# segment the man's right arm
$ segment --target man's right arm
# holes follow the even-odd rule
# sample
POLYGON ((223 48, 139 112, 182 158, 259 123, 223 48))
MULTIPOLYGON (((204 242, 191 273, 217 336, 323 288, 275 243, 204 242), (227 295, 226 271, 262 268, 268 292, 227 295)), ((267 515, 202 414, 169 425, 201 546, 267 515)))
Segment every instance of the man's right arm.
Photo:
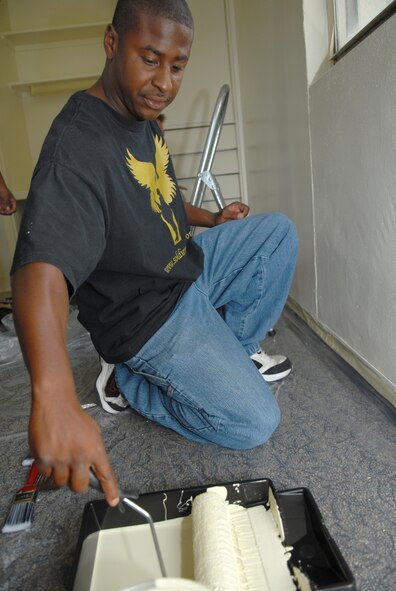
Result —
POLYGON ((67 328, 69 309, 68 287, 62 272, 54 266, 46 263, 32 263, 19 268, 12 277, 13 307, 14 320, 24 357, 31 379, 32 401, 29 428, 29 441, 31 452, 40 471, 47 476, 52 474, 57 485, 61 486, 68 483, 74 492, 82 492, 88 485, 90 467, 94 470, 109 505, 118 504, 118 489, 97 423, 81 409, 76 392, 67 350, 67 328))

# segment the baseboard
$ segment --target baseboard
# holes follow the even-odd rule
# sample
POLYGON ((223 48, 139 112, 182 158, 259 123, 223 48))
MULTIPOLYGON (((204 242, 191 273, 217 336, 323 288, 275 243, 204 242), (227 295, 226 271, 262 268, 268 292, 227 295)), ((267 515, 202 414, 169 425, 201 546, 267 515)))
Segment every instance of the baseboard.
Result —
POLYGON ((291 297, 288 297, 287 306, 294 312, 308 325, 311 330, 349 365, 363 377, 378 393, 396 408, 396 389, 394 385, 379 374, 354 352, 350 349, 340 340, 317 321, 306 311, 291 297))

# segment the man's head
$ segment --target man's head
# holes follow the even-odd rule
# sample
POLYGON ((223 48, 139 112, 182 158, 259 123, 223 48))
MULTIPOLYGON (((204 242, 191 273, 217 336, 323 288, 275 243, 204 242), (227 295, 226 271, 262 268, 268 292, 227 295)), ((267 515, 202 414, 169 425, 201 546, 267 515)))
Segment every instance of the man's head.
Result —
POLYGON ((127 118, 140 120, 156 119, 162 110, 173 101, 178 92, 189 57, 193 38, 193 23, 191 13, 185 0, 118 0, 112 24, 108 26, 105 34, 104 45, 107 59, 105 69, 101 79, 102 91, 92 93, 102 97, 114 108, 127 118))
POLYGON ((143 13, 148 15, 160 17, 176 22, 192 30, 193 30, 193 18, 189 6, 185 0, 118 0, 115 10, 112 23, 118 34, 122 35, 131 30, 136 30, 139 24, 140 17, 143 13))

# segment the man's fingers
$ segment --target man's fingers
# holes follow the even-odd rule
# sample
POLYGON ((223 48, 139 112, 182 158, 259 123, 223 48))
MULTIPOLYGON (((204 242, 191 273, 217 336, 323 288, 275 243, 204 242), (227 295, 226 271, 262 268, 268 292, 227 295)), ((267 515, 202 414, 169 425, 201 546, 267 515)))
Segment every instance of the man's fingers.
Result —
MULTIPOLYGON (((77 462, 70 467, 62 463, 58 463, 53 466, 44 461, 35 460, 36 465, 40 473, 48 478, 52 476, 54 481, 57 486, 61 487, 68 484, 73 492, 80 493, 86 490, 89 485, 89 473, 90 467, 89 463, 83 462, 77 462)), ((119 495, 117 483, 109 462, 105 462, 105 467, 98 468, 99 464, 93 464, 93 470, 98 480, 106 500, 110 506, 116 506, 119 502, 119 495)))
POLYGON ((74 492, 79 493, 84 491, 88 488, 89 482, 89 464, 84 462, 79 462, 74 464, 71 470, 69 486, 74 492))
POLYGON ((95 474, 100 484, 106 500, 109 505, 114 507, 118 505, 120 500, 119 497, 118 487, 112 470, 109 462, 106 462, 104 466, 102 461, 102 464, 93 464, 92 467, 95 474))
POLYGON ((236 202, 232 204, 231 205, 232 209, 236 212, 239 218, 241 217, 245 217, 248 213, 249 212, 249 208, 247 205, 240 202, 236 202))
POLYGON ((241 219, 247 216, 249 212, 249 208, 247 205, 240 202, 233 202, 224 208, 221 213, 222 218, 221 223, 232 220, 241 219))
POLYGON ((35 464, 38 470, 41 474, 47 478, 49 478, 52 474, 53 469, 52 466, 45 462, 35 459, 35 464))
POLYGON ((51 467, 48 466, 48 463, 36 461, 36 465, 38 470, 42 474, 47 477, 52 476, 57 487, 58 486, 64 486, 69 482, 69 478, 70 472, 69 467, 65 464, 59 463, 55 464, 51 467))
POLYGON ((0 198, 0 214, 5 215, 9 215, 13 214, 16 210, 16 202, 15 198, 11 195, 7 195, 6 199, 0 198))

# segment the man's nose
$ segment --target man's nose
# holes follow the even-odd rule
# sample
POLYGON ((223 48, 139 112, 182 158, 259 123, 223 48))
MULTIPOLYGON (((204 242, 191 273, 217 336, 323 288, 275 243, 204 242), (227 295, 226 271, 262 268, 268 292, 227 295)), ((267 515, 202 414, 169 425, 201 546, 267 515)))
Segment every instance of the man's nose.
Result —
POLYGON ((164 94, 170 91, 172 87, 172 82, 170 69, 166 65, 162 65, 156 69, 155 74, 153 80, 153 84, 164 94))

